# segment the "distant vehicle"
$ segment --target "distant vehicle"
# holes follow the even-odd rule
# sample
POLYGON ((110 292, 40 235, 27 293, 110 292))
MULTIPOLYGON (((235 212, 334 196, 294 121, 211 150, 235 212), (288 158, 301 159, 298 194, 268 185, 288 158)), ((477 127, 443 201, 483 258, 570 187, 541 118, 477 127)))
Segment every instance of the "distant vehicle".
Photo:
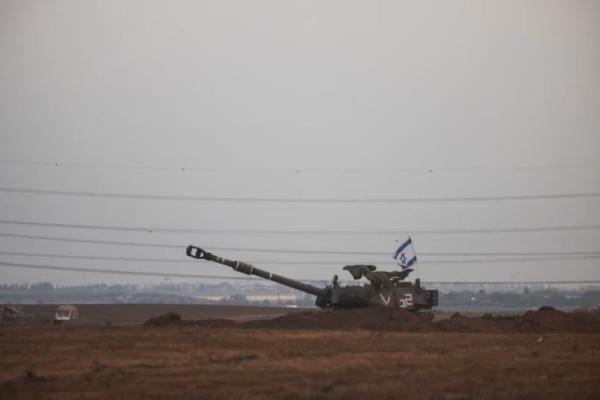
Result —
POLYGON ((10 305, 6 305, 0 308, 0 322, 10 322, 25 317, 25 312, 24 314, 22 307, 10 305))
POLYGON ((60 323, 60 322, 73 320, 79 318, 79 312, 77 307, 73 305, 59 305, 55 313, 54 318, 54 323, 60 323))
POLYGON ((259 269, 250 264, 238 261, 234 261, 219 257, 195 246, 188 246, 186 253, 189 257, 210 261, 228 266, 234 270, 244 274, 257 276, 301 291, 316 296, 316 306, 325 309, 331 308, 336 309, 380 306, 381 307, 393 307, 412 311, 427 310, 438 305, 438 290, 428 290, 422 287, 418 278, 414 284, 403 281, 413 269, 392 272, 376 271, 376 266, 370 265, 349 265, 342 268, 351 274, 355 280, 365 277, 371 283, 363 286, 340 286, 337 275, 335 275, 331 284, 324 287, 318 287, 259 269))

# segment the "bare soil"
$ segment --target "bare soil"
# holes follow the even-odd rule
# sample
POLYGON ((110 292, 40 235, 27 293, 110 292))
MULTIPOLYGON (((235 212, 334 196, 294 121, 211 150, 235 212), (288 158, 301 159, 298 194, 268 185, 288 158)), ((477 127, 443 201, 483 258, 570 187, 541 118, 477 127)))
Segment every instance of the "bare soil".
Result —
MULTIPOLYGON (((408 398, 425 399, 600 399, 600 318, 587 314, 567 314, 548 308, 518 316, 453 317, 436 321, 406 313, 390 313, 378 310, 353 310, 331 313, 315 312, 291 314, 273 319, 247 322, 222 319, 224 309, 213 314, 221 318, 194 322, 173 315, 160 317, 162 307, 156 315, 164 321, 143 326, 60 325, 24 323, 0 325, 0 399, 106 399, 231 399, 349 399, 353 398, 386 399, 408 398)), ((255 315, 265 315, 262 310, 254 310, 255 315)))
MULTIPOLYGON (((79 304, 78 306, 80 317, 79 323, 105 325, 140 325, 149 318, 169 312, 175 312, 181 315, 184 320, 195 320, 211 318, 221 318, 235 320, 253 320, 265 318, 271 318, 305 310, 276 307, 242 306, 214 305, 172 304, 79 304)), ((35 315, 39 319, 49 321, 53 318, 57 305, 46 304, 42 305, 21 305, 26 314, 35 315)))

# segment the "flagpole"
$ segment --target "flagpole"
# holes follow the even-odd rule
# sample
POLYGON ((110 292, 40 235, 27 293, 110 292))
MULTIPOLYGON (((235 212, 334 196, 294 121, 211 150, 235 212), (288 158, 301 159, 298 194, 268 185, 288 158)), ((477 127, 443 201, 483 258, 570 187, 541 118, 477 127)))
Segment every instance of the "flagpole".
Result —
POLYGON ((417 279, 421 279, 419 266, 418 257, 414 243, 412 240, 411 236, 409 234, 409 240, 411 240, 411 245, 412 243, 413 248, 416 258, 416 266, 415 270, 416 270, 417 279))

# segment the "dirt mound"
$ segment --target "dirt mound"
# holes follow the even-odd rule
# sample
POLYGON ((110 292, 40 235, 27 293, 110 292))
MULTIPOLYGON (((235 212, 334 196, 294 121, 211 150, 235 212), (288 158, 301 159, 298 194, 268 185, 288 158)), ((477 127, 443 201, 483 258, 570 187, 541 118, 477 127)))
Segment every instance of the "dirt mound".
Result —
POLYGON ((269 320, 256 320, 244 322, 220 319, 182 320, 181 315, 176 313, 167 313, 150 319, 143 325, 156 327, 179 326, 190 326, 206 328, 285 329, 309 329, 342 330, 362 329, 378 331, 417 332, 498 333, 547 333, 558 332, 585 333, 600 333, 600 318, 590 313, 580 312, 566 313, 547 306, 534 311, 530 311, 520 316, 497 316, 486 314, 480 317, 470 317, 455 313, 449 318, 433 322, 428 314, 412 313, 401 309, 384 307, 341 310, 313 311, 289 314, 269 320))
POLYGON ((148 319, 144 324, 144 326, 164 327, 167 326, 179 325, 182 320, 182 318, 180 314, 172 312, 168 312, 159 316, 148 319))
POLYGON ((542 333, 561 332, 584 333, 600 333, 600 318, 590 313, 578 312, 566 313, 547 306, 535 311, 530 311, 521 316, 497 316, 486 314, 480 317, 469 317, 456 313, 450 318, 432 322, 428 316, 393 308, 370 308, 330 311, 314 311, 287 315, 270 320, 245 322, 239 325, 248 328, 293 329, 321 329, 334 330, 363 329, 381 331, 416 332, 451 332, 474 333, 542 333))
POLYGON ((547 306, 543 306, 538 310, 526 312, 523 316, 495 316, 487 314, 481 317, 466 317, 457 313, 448 319, 437 321, 434 326, 440 331, 445 332, 501 333, 543 333, 560 332, 583 333, 600 333, 600 318, 588 313, 578 312, 566 313, 547 306))
POLYGON ((285 315, 271 320, 251 321, 244 323, 243 327, 254 328, 287 329, 366 329, 370 330, 419 332, 431 330, 431 323, 427 317, 409 312, 401 309, 383 308, 367 308, 331 311, 315 311, 285 315))
POLYGON ((180 314, 172 312, 168 312, 149 319, 142 325, 152 327, 198 327, 214 329, 215 328, 238 328, 242 325, 239 322, 225 319, 211 319, 189 320, 184 320, 180 314))
POLYGON ((534 332, 540 331, 547 332, 565 332, 588 333, 600 333, 600 318, 590 313, 582 312, 572 312, 568 313, 560 311, 548 306, 544 306, 536 311, 529 311, 519 318, 519 328, 534 332))
POLYGON ((516 332, 516 317, 508 316, 495 316, 487 314, 481 317, 467 317, 456 313, 451 318, 438 321, 434 323, 435 330, 442 332, 455 332, 478 333, 512 333, 516 332))
POLYGON ((213 329, 222 328, 240 328, 243 323, 237 321, 222 319, 202 319, 204 320, 191 321, 187 321, 190 325, 198 327, 213 329))

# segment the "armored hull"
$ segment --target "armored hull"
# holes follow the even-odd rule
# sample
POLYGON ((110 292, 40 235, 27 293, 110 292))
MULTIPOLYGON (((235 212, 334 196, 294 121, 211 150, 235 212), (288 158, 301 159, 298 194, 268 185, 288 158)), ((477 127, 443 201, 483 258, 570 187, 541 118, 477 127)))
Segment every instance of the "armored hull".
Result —
POLYGON ((428 290, 421 288, 417 280, 417 284, 413 284, 409 282, 401 282, 395 286, 376 288, 371 285, 359 286, 349 286, 333 288, 331 295, 331 307, 336 308, 346 308, 369 307, 377 306, 384 307, 393 307, 405 309, 411 311, 417 311, 423 309, 430 309, 438 304, 438 294, 437 290, 428 290))

